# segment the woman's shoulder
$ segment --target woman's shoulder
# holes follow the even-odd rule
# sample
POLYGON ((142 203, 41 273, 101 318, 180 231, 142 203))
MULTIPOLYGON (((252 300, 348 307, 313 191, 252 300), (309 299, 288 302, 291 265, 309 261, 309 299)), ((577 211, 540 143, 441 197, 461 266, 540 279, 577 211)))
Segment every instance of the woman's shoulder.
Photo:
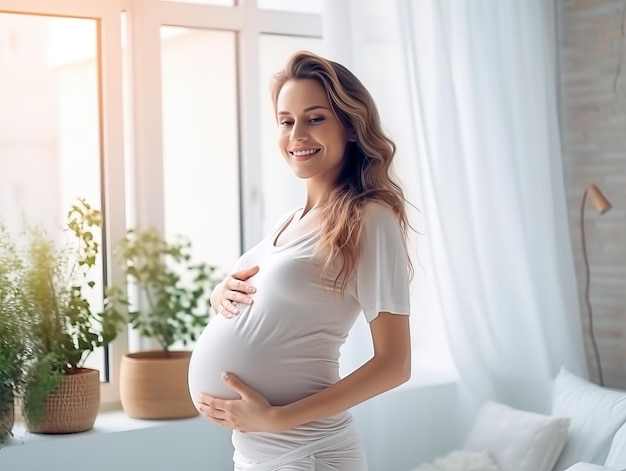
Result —
POLYGON ((381 238, 388 241, 395 241, 404 238, 404 230, 403 225, 399 216, 396 212, 389 204, 379 201, 368 201, 363 208, 362 225, 362 236, 366 239, 374 238, 380 240, 381 238))
POLYGON ((398 222, 398 217, 396 213, 390 205, 382 201, 376 200, 370 200, 365 203, 363 209, 364 224, 370 224, 398 222))

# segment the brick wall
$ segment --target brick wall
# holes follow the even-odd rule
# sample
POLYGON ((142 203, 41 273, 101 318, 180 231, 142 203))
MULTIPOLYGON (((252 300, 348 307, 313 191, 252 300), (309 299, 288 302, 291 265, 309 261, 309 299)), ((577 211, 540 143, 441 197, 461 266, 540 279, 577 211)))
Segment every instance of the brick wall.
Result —
MULTIPOLYGON (((591 277, 590 294, 595 335, 600 355, 605 385, 626 388, 626 38, 624 34, 626 7, 626 0, 556 0, 558 27, 560 103, 563 161, 569 218, 578 279, 583 327, 588 332, 588 314, 585 301, 585 271, 582 253, 580 222, 580 209, 583 192, 587 184, 596 183, 613 205, 613 209, 603 215, 597 215, 590 201, 586 204, 585 229, 591 277)), ((598 378, 590 337, 586 334, 586 347, 591 379, 597 382, 598 378)))

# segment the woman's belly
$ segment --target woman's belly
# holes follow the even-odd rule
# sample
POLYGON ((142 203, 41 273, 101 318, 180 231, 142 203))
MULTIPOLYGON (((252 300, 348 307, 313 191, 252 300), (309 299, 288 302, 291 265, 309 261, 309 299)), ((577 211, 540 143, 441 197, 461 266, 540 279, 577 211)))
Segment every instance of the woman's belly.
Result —
POLYGON ((274 323, 271 314, 248 308, 232 319, 218 316, 212 319, 199 338, 191 356, 188 377, 191 397, 195 399, 200 392, 221 398, 239 398, 237 394, 223 383, 220 373, 227 371, 234 374, 245 383, 260 393, 273 405, 283 405, 305 397, 327 387, 338 379, 337 359, 333 348, 329 348, 324 338, 317 338, 320 333, 312 332, 308 335, 300 330, 288 327, 289 321, 274 323))
MULTIPOLYGON (((260 393, 273 405, 288 404, 325 388, 339 380, 338 363, 339 351, 359 311, 358 303, 350 297, 343 297, 320 285, 318 272, 307 258, 294 258, 288 252, 272 254, 271 261, 253 260, 261 267, 258 273, 248 280, 256 287, 252 305, 239 305, 241 312, 229 320, 218 314, 212 319, 199 338, 191 356, 188 379, 191 397, 195 399, 200 391, 221 398, 238 398, 237 394, 224 385, 220 373, 227 371, 234 374, 245 383, 260 393)), ((244 260, 245 266, 252 266, 252 261, 244 260)))

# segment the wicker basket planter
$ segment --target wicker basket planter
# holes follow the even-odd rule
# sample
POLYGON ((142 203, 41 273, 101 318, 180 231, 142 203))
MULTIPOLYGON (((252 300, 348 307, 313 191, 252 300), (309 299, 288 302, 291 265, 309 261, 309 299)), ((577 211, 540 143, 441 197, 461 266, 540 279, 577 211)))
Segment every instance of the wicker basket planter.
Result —
POLYGON ((83 432, 93 428, 98 412, 100 404, 100 376, 98 370, 89 368, 79 368, 74 372, 65 374, 59 388, 49 395, 46 401, 46 407, 42 424, 34 425, 26 422, 27 430, 34 433, 51 434, 59 434, 83 432))
POLYGON ((192 400, 188 389, 187 376, 191 352, 183 351, 170 351, 168 357, 164 351, 149 351, 127 354, 122 359, 120 367, 120 397, 123 410, 130 418, 145 419, 177 419, 197 416, 198 412, 192 400))

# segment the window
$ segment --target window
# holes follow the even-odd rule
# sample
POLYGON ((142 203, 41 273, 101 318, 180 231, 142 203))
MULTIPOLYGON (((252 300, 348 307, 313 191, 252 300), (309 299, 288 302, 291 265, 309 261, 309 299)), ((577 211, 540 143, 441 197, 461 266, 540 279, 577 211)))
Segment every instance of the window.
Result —
MULTIPOLYGON (((180 2, 165 0, 83 0, 33 1, 24 6, 22 0, 0 0, 0 51, 0 215, 15 228, 23 211, 29 219, 57 231, 63 224, 67 205, 79 195, 104 211, 106 228, 100 238, 109 250, 99 259, 100 283, 121 281, 121 275, 111 260, 111 248, 129 227, 151 225, 162 229, 167 237, 180 234, 191 238, 195 257, 228 269, 240 252, 262 237, 266 220, 273 217, 272 210, 264 214, 264 177, 270 178, 271 171, 260 172, 261 126, 271 126, 271 117, 266 120, 269 73, 295 48, 319 48, 321 32, 320 1, 304 2, 295 11, 275 2, 237 6, 233 0, 200 0, 180 2)), ((117 367, 123 353, 147 346, 130 332, 123 333, 108 350, 91 355, 89 365, 101 369, 103 407, 118 403, 117 367)), ((276 161, 276 151, 263 159, 276 161)), ((101 296, 92 305, 103 305, 101 296)))
MULTIPOLYGON (((94 207, 101 208, 101 143, 100 139, 101 131, 99 95, 97 22, 91 19, 0 13, 0 30, 7 32, 0 67, 2 71, 0 97, 0 214, 11 233, 16 234, 23 229, 24 223, 41 226, 53 239, 61 239, 66 213, 77 198, 84 198, 94 207)), ((103 261, 100 253, 95 271, 96 290, 89 292, 92 309, 96 312, 102 308, 102 297, 97 295, 103 288, 103 261)), ((106 368, 104 351, 98 350, 88 357, 86 366, 100 369, 104 381, 106 368)), ((102 243, 102 234, 95 233, 97 241, 102 243)))
POLYGON ((297 12, 314 13, 322 14, 323 0, 300 0, 296 1, 290 0, 258 0, 258 6, 262 9, 297 12))
MULTIPOLYGON (((55 229, 62 224, 67 203, 79 194, 104 210, 106 226, 101 238, 109 250, 99 262, 103 281, 121 282, 121 274, 111 262, 111 247, 130 226, 156 226, 169 237, 179 233, 191 238, 195 257, 228 269, 240 252, 254 245, 282 213, 302 201, 304 187, 290 175, 274 142, 274 120, 269 95, 269 79, 292 51, 306 49, 323 54, 321 9, 334 6, 319 0, 261 0, 246 2, 231 0, 29 0, 0 0, 0 213, 14 227, 21 211, 55 229)), ((398 144, 408 152, 400 137, 410 120, 396 111, 397 96, 387 94, 385 74, 398 74, 397 65, 403 58, 387 47, 392 33, 388 5, 367 0, 361 13, 369 22, 357 22, 352 33, 368 36, 368 53, 359 53, 355 70, 369 88, 380 106, 383 122, 396 132, 398 144)), ((105 351, 92 356, 91 363, 103 369, 102 402, 113 404, 120 400, 117 391, 117 367, 124 352, 149 346, 127 331, 112 344, 107 365, 105 351)))
POLYGON ((240 252, 239 190, 238 186, 239 158, 238 143, 236 37, 233 31, 205 30, 163 26, 161 31, 164 179, 164 208, 165 232, 168 237, 180 234, 190 237, 195 256, 226 269, 233 264, 240 252))
POLYGON ((97 37, 97 25, 95 20, 0 13, 0 28, 5 34, 0 66, 2 70, 0 92, 0 173, 2 180, 0 187, 0 213, 11 231, 20 229, 22 216, 26 216, 29 222, 41 224, 52 234, 58 233, 66 211, 78 195, 99 206, 100 194, 100 122, 98 64, 96 59, 97 37))

